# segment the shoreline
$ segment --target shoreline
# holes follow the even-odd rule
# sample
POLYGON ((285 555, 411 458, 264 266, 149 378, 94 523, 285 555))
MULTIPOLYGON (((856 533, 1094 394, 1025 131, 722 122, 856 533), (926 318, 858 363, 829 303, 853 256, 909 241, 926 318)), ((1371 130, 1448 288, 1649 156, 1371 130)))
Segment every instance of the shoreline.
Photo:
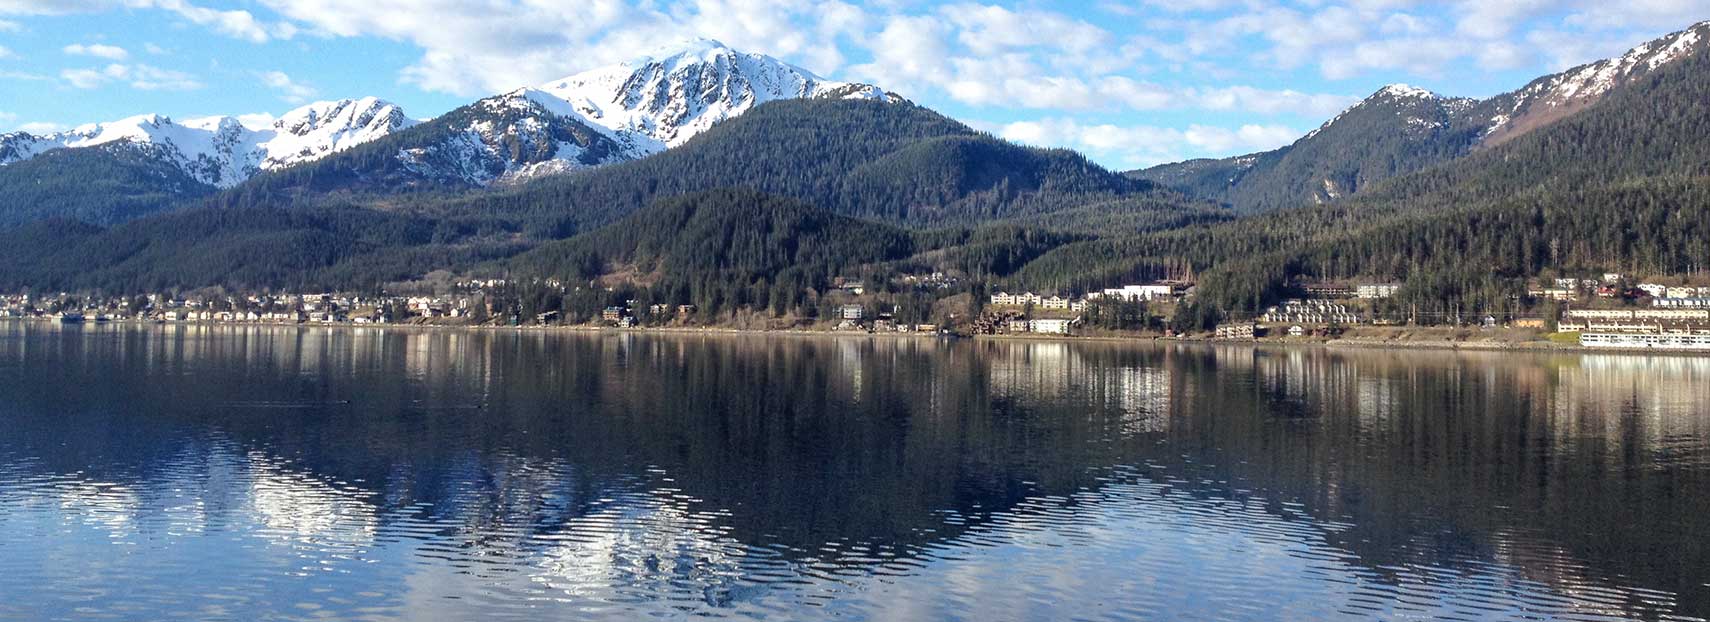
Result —
MULTIPOLYGON (((1043 334, 998 334, 953 337, 975 341, 1027 341, 1073 343, 1117 343, 1152 346, 1166 344, 1214 346, 1245 345, 1257 347, 1317 347, 1330 349, 1407 350, 1576 354, 1599 353, 1688 356, 1710 356, 1710 351, 1604 348, 1545 341, 1523 341, 1519 342, 1379 339, 1290 340, 1286 339, 1225 339, 1167 336, 1152 334, 1047 335, 1043 334)), ((718 327, 682 327, 628 328, 593 326, 505 326, 398 323, 388 324, 314 323, 235 323, 208 321, 148 321, 121 320, 105 322, 87 321, 73 325, 229 327, 361 329, 440 331, 453 330, 530 333, 629 334, 649 334, 810 338, 940 339, 939 333, 838 331, 789 329, 775 330, 718 327)), ((51 318, 3 317, 0 321, 61 325, 51 318)))

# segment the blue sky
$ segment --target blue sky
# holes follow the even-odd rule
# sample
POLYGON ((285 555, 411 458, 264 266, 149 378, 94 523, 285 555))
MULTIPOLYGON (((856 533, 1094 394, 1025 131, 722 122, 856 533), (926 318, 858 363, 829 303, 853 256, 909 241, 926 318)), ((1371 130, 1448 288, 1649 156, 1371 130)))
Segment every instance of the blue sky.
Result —
POLYGON ((1192 157, 1234 155, 1283 145, 1388 82, 1407 82, 1449 95, 1486 96, 1519 87, 1532 77, 1621 52, 1635 44, 1710 18, 1710 0, 1091 0, 1084 2, 984 2, 713 0, 0 0, 0 130, 42 131, 145 113, 185 117, 219 114, 279 114, 307 101, 373 95, 399 103, 412 116, 428 118, 480 97, 633 57, 671 40, 694 36, 714 37, 737 49, 772 54, 831 78, 873 82, 973 125, 1020 142, 1080 149, 1110 167, 1129 168, 1192 157))

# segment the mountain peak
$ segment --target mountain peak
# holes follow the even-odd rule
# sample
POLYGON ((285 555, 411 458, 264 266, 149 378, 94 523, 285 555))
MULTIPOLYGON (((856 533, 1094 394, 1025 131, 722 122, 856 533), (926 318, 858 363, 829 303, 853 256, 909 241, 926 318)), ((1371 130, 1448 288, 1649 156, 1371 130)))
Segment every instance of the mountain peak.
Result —
POLYGON ((1398 98, 1429 98, 1436 99, 1441 97, 1432 91, 1403 83, 1392 83, 1381 88, 1368 99, 1381 97, 1398 98))
POLYGON ((736 52, 721 41, 710 38, 695 36, 680 39, 658 46, 644 56, 651 59, 669 58, 683 56, 691 56, 704 57, 710 54, 731 53, 736 52))
POLYGON ((736 51, 714 39, 695 38, 670 43, 651 55, 629 62, 590 70, 545 84, 538 89, 565 102, 591 124, 630 137, 629 141, 651 152, 678 145, 722 120, 741 114, 752 107, 772 100, 817 97, 860 97, 891 100, 882 90, 868 86, 830 81, 769 55, 736 51))

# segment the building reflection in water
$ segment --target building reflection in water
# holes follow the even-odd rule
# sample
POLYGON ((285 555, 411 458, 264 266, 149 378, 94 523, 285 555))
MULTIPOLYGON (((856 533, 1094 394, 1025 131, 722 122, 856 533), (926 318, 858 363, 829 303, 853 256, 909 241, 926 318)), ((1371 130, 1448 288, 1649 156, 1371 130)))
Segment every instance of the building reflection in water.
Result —
MULTIPOLYGON (((21 580, 92 590, 103 579, 144 576, 160 582, 103 604, 147 612, 222 601, 172 583, 214 580, 232 612, 301 605, 350 617, 525 617, 562 606, 594 618, 672 611, 797 618, 803 609, 858 617, 1046 617, 1040 602, 1081 601, 1093 617, 1140 618, 1165 606, 1215 619, 1249 617, 1256 601, 1299 619, 1339 615, 1504 617, 1496 612, 1641 618, 1707 613, 1710 594, 1693 568, 1710 567, 1704 546, 1710 361, 1692 358, 999 341, 948 343, 930 339, 673 336, 496 331, 16 325, 0 323, 0 415, 13 433, 0 440, 0 541, 27 570, 0 562, 0 595, 22 595, 21 580), (41 568, 48 559, 87 570, 88 580, 41 568), (111 545, 132 547, 122 561, 95 563, 111 545), (300 589, 282 588, 277 577, 323 577, 300 589)), ((0 615, 70 611, 9 605, 0 615)))

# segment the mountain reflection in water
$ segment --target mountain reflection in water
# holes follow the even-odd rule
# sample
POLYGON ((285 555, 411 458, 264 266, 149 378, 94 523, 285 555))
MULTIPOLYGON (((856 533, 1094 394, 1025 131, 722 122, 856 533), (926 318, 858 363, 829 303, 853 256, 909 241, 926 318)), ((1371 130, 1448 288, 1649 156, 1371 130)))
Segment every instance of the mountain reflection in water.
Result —
POLYGON ((694 615, 782 619, 1291 619, 1433 617, 1456 619, 1666 619, 1710 616, 1710 549, 1710 358, 1564 355, 898 339, 178 326, 0 324, 0 618, 601 619, 694 615))

